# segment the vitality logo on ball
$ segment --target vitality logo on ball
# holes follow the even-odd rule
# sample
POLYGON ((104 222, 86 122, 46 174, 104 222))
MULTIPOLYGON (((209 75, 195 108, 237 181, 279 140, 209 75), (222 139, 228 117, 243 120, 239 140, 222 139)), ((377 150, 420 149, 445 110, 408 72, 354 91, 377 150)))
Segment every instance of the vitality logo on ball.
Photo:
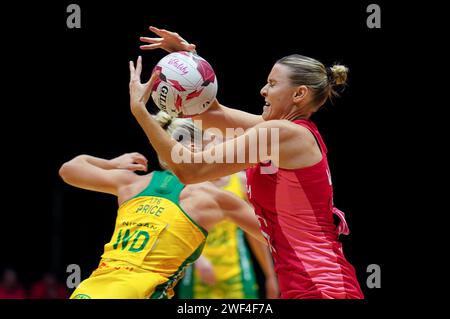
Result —
POLYGON ((191 117, 207 110, 216 97, 217 89, 218 85, 215 73, 210 64, 204 59, 197 55, 190 52, 181 51, 169 54, 159 61, 152 72, 160 71, 160 75, 153 85, 152 92, 152 98, 157 107, 174 117, 191 117))

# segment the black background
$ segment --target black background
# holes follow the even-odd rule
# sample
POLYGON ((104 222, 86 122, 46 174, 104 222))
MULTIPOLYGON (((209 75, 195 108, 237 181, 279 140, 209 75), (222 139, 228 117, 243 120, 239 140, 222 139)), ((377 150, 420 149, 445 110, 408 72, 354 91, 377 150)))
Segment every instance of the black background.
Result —
POLYGON ((366 23, 368 1, 342 2, 273 1, 265 3, 248 3, 244 1, 213 2, 127 1, 112 3, 105 1, 75 1, 81 8, 81 29, 68 29, 66 24, 68 0, 52 4, 47 3, 19 4, 4 9, 3 14, 11 18, 2 28, 7 43, 2 64, 3 73, 7 83, 3 95, 8 97, 2 118, 2 157, 3 185, 7 191, 2 202, 4 218, 3 231, 5 237, 0 267, 14 267, 25 284, 34 281, 46 270, 56 271, 64 281, 66 265, 74 263, 81 266, 83 279, 97 266, 104 245, 110 238, 115 222, 116 200, 110 196, 76 189, 64 184, 58 175, 59 165, 81 153, 110 158, 126 152, 137 151, 147 156, 152 163, 156 163, 156 158, 142 131, 129 111, 128 82, 129 78, 128 61, 142 54, 144 63, 143 78, 147 79, 152 66, 166 54, 162 51, 143 52, 139 50, 139 35, 149 35, 148 26, 153 25, 175 31, 189 41, 196 44, 198 53, 210 62, 217 74, 219 86, 218 97, 222 104, 260 115, 264 101, 259 93, 274 62, 285 55, 298 53, 316 58, 328 66, 334 62, 341 62, 350 68, 348 87, 333 105, 329 103, 313 117, 326 141, 333 180, 336 206, 346 213, 351 235, 343 238, 345 254, 355 267, 362 288, 369 302, 395 297, 398 282, 391 256, 401 250, 402 240, 395 236, 393 220, 403 214, 399 195, 402 155, 396 136, 399 123, 397 117, 406 107, 395 103, 396 84, 403 68, 401 50, 408 38, 407 29, 401 23, 405 13, 382 1, 377 1, 382 10, 382 29, 368 29, 366 23), (382 271, 382 289, 368 289, 366 283, 368 264, 379 264, 382 271))

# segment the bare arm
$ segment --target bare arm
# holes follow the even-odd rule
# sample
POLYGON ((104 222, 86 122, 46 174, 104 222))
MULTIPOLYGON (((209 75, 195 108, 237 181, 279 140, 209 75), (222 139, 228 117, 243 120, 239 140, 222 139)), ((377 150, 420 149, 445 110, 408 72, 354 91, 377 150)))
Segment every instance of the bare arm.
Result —
POLYGON ((195 267, 198 271, 200 275, 200 280, 204 283, 208 285, 212 285, 216 284, 217 281, 212 264, 205 256, 201 255, 195 262, 194 265, 195 267))
POLYGON ((242 161, 237 155, 246 153, 236 149, 238 144, 243 148, 249 148, 250 140, 248 136, 243 135, 234 140, 228 141, 203 152, 198 152, 194 153, 170 137, 160 126, 144 108, 133 112, 136 119, 144 131, 153 147, 163 161, 168 165, 171 170, 180 180, 183 184, 192 184, 211 180, 237 172, 247 168, 257 163, 260 157, 256 156, 252 162, 249 156, 245 155, 242 161), (220 160, 210 163, 205 161, 206 157, 212 158, 221 152, 220 160), (234 153, 227 164, 226 154, 226 150, 230 150, 234 153), (186 161, 181 159, 187 159, 186 161))
POLYGON ((108 160, 87 155, 80 155, 63 164, 59 170, 59 174, 64 181, 69 184, 76 187, 94 191, 112 194, 117 196, 119 188, 134 181, 136 175, 132 172, 135 170, 146 170, 147 159, 138 153, 125 154, 114 159, 108 160))
POLYGON ((194 116, 193 119, 202 121, 202 126, 204 129, 213 128, 219 129, 226 138, 233 138, 241 134, 248 129, 264 121, 262 116, 253 114, 221 105, 216 99, 207 110, 201 114, 194 116), (227 132, 227 128, 232 130, 235 134, 230 136, 227 132), (241 129, 241 132, 235 129, 241 129))
POLYGON ((251 236, 246 235, 246 237, 251 249, 264 273, 265 277, 266 294, 267 298, 279 298, 279 291, 277 279, 274 269, 273 261, 269 250, 267 246, 256 240, 251 236))
POLYGON ((220 208, 224 213, 225 218, 229 219, 250 235, 263 244, 267 244, 261 232, 256 216, 252 207, 248 203, 241 199, 231 192, 218 189, 215 194, 215 197, 220 208))

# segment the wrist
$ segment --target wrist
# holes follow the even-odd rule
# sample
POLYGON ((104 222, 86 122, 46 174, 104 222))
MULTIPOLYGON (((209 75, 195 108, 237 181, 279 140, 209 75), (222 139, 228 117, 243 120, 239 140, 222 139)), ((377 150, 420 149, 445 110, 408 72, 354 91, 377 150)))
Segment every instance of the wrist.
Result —
POLYGON ((269 273, 271 274, 266 274, 265 277, 266 280, 269 280, 276 279, 276 277, 275 273, 269 273))
POLYGON ((84 155, 83 157, 85 161, 92 165, 96 166, 100 168, 105 169, 107 170, 117 168, 114 166, 114 162, 111 162, 114 160, 109 160, 101 158, 99 158, 87 155, 84 155))
POLYGON ((103 168, 109 170, 113 169, 117 169, 121 167, 119 167, 119 161, 118 163, 117 158, 112 158, 114 159, 106 160, 105 159, 105 164, 103 168))
POLYGON ((132 103, 131 106, 131 111, 134 116, 137 117, 141 116, 149 112, 147 111, 145 103, 140 102, 136 102, 138 103, 132 103))

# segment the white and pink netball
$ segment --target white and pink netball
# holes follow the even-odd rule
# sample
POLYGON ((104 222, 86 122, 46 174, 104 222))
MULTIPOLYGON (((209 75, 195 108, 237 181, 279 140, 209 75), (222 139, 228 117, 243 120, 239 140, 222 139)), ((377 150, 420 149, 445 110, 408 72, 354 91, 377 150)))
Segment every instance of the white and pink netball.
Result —
POLYGON ((174 117, 191 117, 206 111, 214 100, 216 96, 218 85, 214 70, 206 60, 191 52, 180 51, 178 52, 170 53, 159 61, 152 72, 160 71, 160 75, 153 84, 152 93, 152 98, 157 107, 174 117))

